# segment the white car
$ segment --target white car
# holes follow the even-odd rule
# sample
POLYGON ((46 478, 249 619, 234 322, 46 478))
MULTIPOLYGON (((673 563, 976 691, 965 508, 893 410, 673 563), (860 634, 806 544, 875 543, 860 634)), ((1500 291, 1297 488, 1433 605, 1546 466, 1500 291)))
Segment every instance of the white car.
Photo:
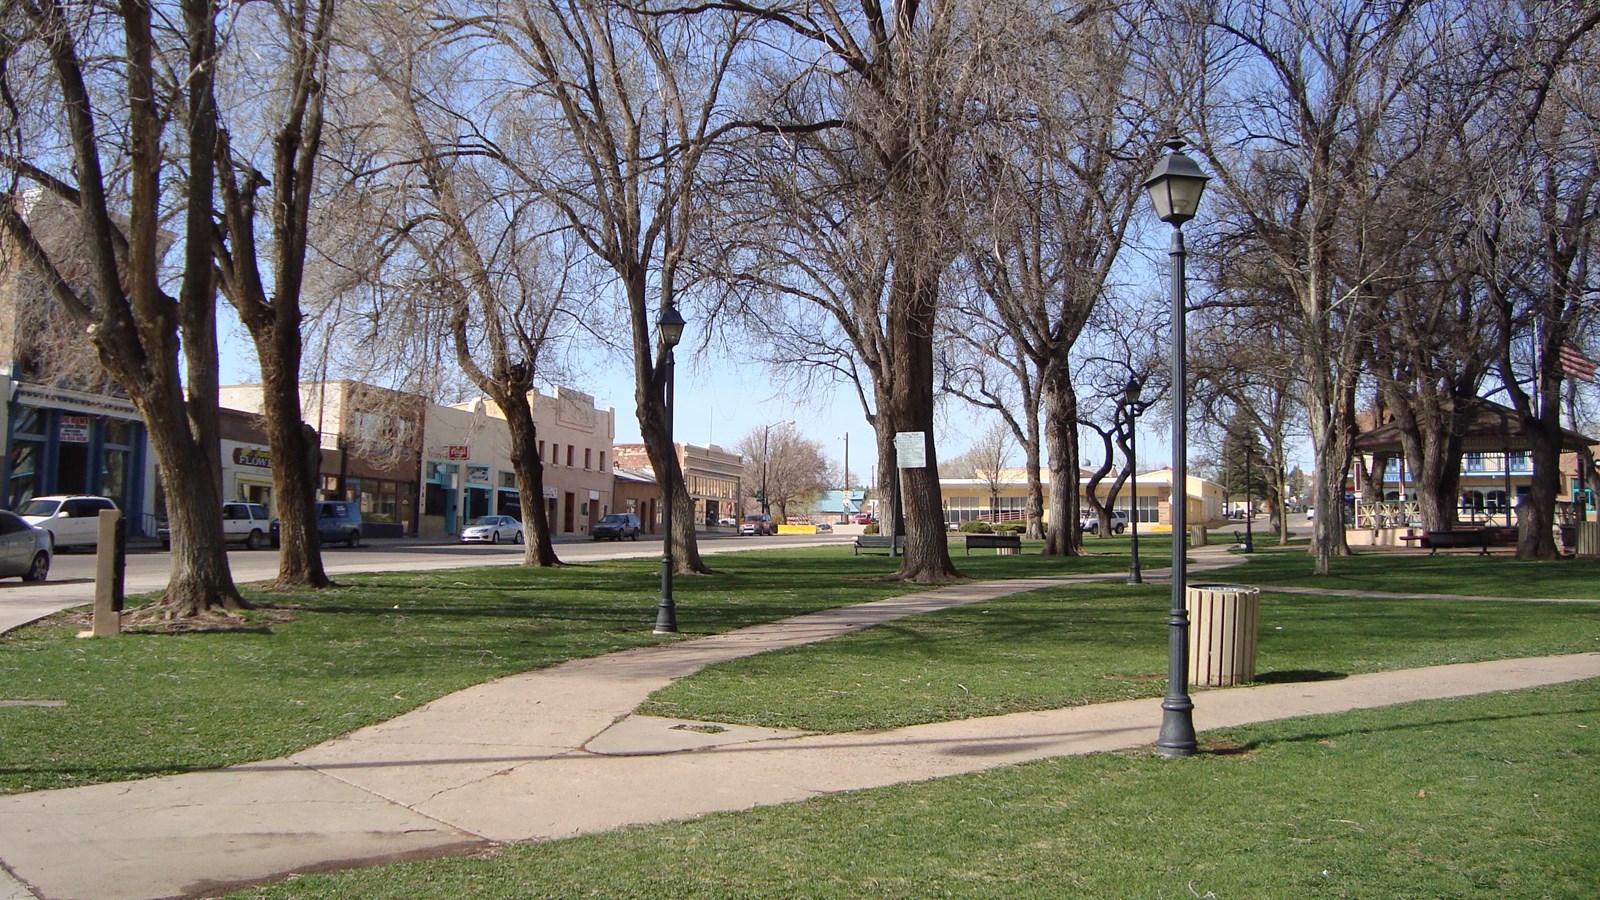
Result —
POLYGON ((19 576, 26 582, 43 582, 47 578, 51 560, 50 538, 47 532, 34 526, 15 514, 8 511, 0 510, 0 577, 19 576))
POLYGON ((103 510, 113 510, 117 508, 115 503, 107 497, 79 495, 56 495, 31 498, 16 513, 30 524, 42 529, 50 535, 52 551, 67 546, 98 547, 98 515, 103 510))
POLYGON ((461 543, 487 543, 496 544, 507 541, 519 544, 524 543, 524 534, 521 523, 510 516, 498 515, 480 516, 462 531, 459 538, 461 543))
MULTIPOLYGON (((1111 529, 1114 534, 1121 534, 1128 528, 1128 519, 1125 512, 1114 510, 1110 513, 1111 529)), ((1086 513, 1080 520, 1080 532, 1085 533, 1096 531, 1099 526, 1099 519, 1091 513, 1086 513)))

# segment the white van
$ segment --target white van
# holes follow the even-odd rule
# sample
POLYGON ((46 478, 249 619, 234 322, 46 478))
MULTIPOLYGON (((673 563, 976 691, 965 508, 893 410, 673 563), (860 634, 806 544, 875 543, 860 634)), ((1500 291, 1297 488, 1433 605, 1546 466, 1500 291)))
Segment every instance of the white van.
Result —
POLYGON ((34 526, 44 530, 50 535, 53 548, 76 546, 96 547, 98 540, 98 515, 103 510, 113 510, 117 508, 115 503, 107 497, 78 495, 58 495, 31 498, 16 513, 34 526))

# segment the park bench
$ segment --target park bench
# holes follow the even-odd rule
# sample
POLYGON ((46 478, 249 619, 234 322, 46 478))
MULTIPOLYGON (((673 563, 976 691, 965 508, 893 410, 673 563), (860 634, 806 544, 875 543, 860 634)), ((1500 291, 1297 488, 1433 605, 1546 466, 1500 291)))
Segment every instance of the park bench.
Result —
POLYGON ((853 546, 853 555, 859 555, 864 550, 886 550, 892 555, 903 547, 903 536, 877 535, 860 535, 855 538, 853 546))
POLYGON ((1020 553, 1021 541, 1020 535, 1014 534, 969 534, 965 536, 966 542, 966 552, 969 556, 973 548, 992 548, 996 550, 997 555, 1014 555, 1020 553))
POLYGON ((1480 555, 1488 555, 1489 538, 1488 529, 1460 529, 1445 531, 1427 531, 1421 538, 1421 545, 1430 549, 1429 555, 1435 555, 1439 549, 1466 548, 1475 548, 1479 550, 1480 555))

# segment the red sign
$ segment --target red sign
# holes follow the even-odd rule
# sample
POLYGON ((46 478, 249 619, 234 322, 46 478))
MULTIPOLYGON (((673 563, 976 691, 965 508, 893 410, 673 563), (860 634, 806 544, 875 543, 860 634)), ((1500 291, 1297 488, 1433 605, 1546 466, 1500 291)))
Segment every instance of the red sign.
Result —
POLYGON ((470 448, 465 445, 449 445, 447 448, 447 458, 452 460, 467 459, 470 457, 470 448))
POLYGON ((87 416, 79 416, 63 415, 60 420, 59 431, 59 437, 62 442, 71 443, 86 443, 90 442, 91 418, 87 416))

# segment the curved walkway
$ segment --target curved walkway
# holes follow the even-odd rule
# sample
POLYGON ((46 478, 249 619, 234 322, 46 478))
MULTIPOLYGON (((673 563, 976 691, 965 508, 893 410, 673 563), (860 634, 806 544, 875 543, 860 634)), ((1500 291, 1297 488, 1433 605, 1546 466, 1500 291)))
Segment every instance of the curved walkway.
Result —
MULTIPOLYGON (((808 735, 735 727, 710 735, 677 721, 629 715, 650 693, 711 663, 854 632, 890 620, 1050 586, 1105 580, 1099 575, 966 584, 813 614, 740 631, 587 659, 499 680, 444 697, 405 715, 279 760, 144 781, 0 797, 0 860, 16 880, 9 890, 18 898, 150 898, 207 894, 296 872, 463 851, 492 842, 552 838, 802 799, 820 794, 953 775, 1046 757, 1139 747, 1152 742, 1160 722, 1159 698, 841 735, 808 735)), ((1600 652, 1363 675, 1332 682, 1269 685, 1203 693, 1194 712, 1198 729, 1600 677, 1600 652)))

